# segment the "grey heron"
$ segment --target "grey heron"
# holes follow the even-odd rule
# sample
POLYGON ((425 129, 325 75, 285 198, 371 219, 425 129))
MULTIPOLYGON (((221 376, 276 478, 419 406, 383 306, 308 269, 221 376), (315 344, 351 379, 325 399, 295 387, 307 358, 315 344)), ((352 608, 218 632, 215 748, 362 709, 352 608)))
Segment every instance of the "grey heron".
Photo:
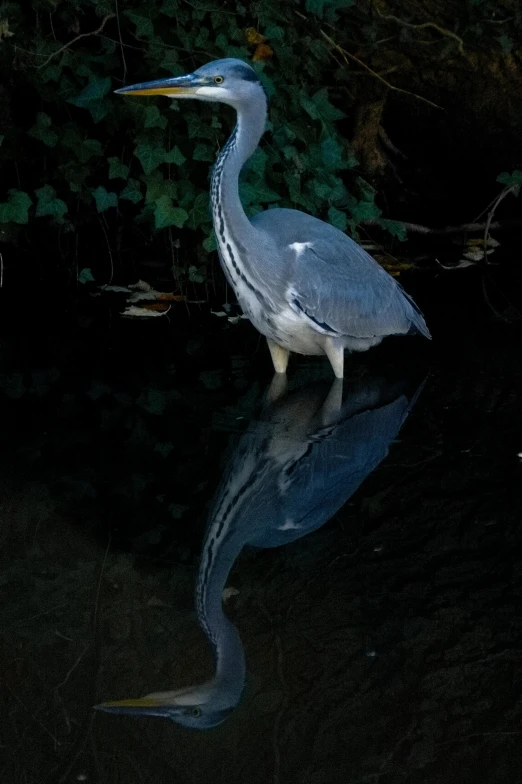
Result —
POLYGON ((392 383, 375 376, 353 385, 343 401, 342 380, 335 380, 327 395, 321 383, 287 394, 276 374, 264 412, 240 437, 218 489, 205 536, 196 588, 196 605, 199 622, 213 649, 215 660, 215 675, 210 681, 172 691, 153 693, 141 698, 102 703, 97 709, 116 714, 164 716, 186 727, 205 729, 221 723, 238 704, 244 688, 246 673, 245 655, 238 631, 223 611, 222 596, 231 568, 245 545, 272 548, 292 542, 319 528, 331 518, 384 458, 415 402, 423 385, 402 379, 392 383))
POLYGON ((427 338, 431 337, 422 314, 411 297, 373 258, 348 236, 333 226, 301 211, 275 208, 261 212, 251 219, 246 216, 239 197, 238 181, 241 168, 255 150, 264 132, 267 116, 267 96, 254 69, 240 59, 221 59, 204 65, 191 74, 127 86, 115 92, 126 95, 162 95, 177 99, 187 98, 228 104, 237 111, 237 125, 217 158, 211 181, 211 210, 221 264, 244 313, 267 340, 275 371, 285 374, 290 353, 327 356, 337 378, 344 375, 344 351, 364 351, 380 343, 385 336, 419 333, 427 338))

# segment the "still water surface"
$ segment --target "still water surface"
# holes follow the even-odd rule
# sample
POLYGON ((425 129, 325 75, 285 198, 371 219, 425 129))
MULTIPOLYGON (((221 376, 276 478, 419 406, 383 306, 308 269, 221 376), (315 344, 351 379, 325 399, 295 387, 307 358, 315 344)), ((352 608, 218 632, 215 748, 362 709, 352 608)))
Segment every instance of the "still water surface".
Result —
POLYGON ((19 437, 4 444, 0 500, 3 565, 1 580, 2 782, 253 782, 376 784, 521 781, 522 592, 520 359, 514 347, 491 340, 433 354, 429 369, 419 359, 376 352, 372 358, 354 358, 342 389, 319 362, 295 364, 286 387, 240 353, 226 370, 217 364, 176 386, 164 365, 157 372, 140 364, 117 373, 42 369, 38 377, 11 378, 4 411, 4 435, 16 424, 19 437), (95 703, 169 691, 148 710, 173 718, 93 712, 95 703))

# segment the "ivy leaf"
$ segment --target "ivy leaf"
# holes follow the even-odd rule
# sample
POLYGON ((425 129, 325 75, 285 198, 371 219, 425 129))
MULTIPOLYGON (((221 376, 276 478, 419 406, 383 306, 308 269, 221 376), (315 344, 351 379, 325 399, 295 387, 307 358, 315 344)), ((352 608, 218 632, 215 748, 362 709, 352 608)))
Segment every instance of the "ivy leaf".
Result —
POLYGON ((174 200, 178 200, 178 182, 164 178, 160 170, 156 170, 149 175, 145 175, 141 179, 146 185, 146 193, 145 200, 147 204, 154 202, 164 194, 174 200))
POLYGON ((79 273, 77 278, 79 283, 84 284, 90 282, 94 282, 94 277, 93 277, 91 269, 87 268, 83 268, 79 273))
POLYGON ((502 50, 504 54, 509 54, 513 50, 514 44, 514 40, 505 34, 495 39, 500 43, 502 50))
POLYGON ((147 128, 160 127, 158 128, 164 129, 167 125, 167 119, 159 110, 158 106, 154 105, 148 105, 145 109, 145 118, 144 127, 147 128))
POLYGON ((132 11, 125 11, 124 14, 136 25, 136 35, 139 37, 154 37, 154 27, 150 18, 143 16, 132 11))
POLYGON ((198 194, 198 195, 194 201, 193 207, 189 212, 189 216, 187 224, 188 228, 195 230, 203 224, 210 222, 209 196, 207 192, 198 194))
POLYGON ((342 231, 345 232, 347 228, 347 217, 345 213, 332 206, 328 211, 328 217, 331 224, 342 231))
POLYGON ((5 136, 0 134, 0 146, 2 146, 2 144, 5 138, 5 136))
POLYGON ((155 225, 156 229, 160 229, 175 225, 178 228, 182 228, 188 218, 188 212, 180 207, 174 207, 171 199, 168 195, 163 195, 155 201, 156 206, 154 211, 155 225))
POLYGON ((14 189, 8 191, 9 194, 8 201, 0 204, 0 223, 4 223, 13 222, 19 224, 28 224, 28 212, 29 208, 32 204, 32 200, 26 192, 14 189))
POLYGON ((309 115, 312 119, 324 122, 330 122, 341 119, 345 117, 345 113, 341 111, 331 104, 328 98, 328 92, 327 88, 322 88, 311 97, 305 96, 300 96, 300 103, 303 108, 309 115))
POLYGON ((136 147, 133 154, 139 159, 145 173, 145 174, 149 174, 157 168, 162 163, 166 160, 167 153, 164 147, 154 145, 148 142, 141 142, 136 147))
POLYGON ((192 156, 193 160, 213 162, 216 156, 210 145, 199 143, 195 146, 194 151, 192 156))
POLYGON ((311 183, 312 188, 315 195, 319 198, 324 200, 328 199, 331 194, 331 187, 328 183, 324 182, 314 179, 311 183))
POLYGON ((514 170, 511 174, 507 172, 501 173, 497 178, 497 182, 504 184, 507 187, 511 187, 519 185, 522 185, 522 170, 514 170))
POLYGON ((164 158, 166 163, 173 163, 180 166, 186 161, 185 155, 184 157, 180 150, 176 145, 172 150, 165 154, 164 158))
POLYGON ((359 223, 366 220, 375 220, 381 217, 382 212, 374 202, 362 201, 358 201, 350 210, 352 218, 355 223, 359 223))
POLYGON ((168 507, 169 512, 173 518, 178 519, 182 518, 185 512, 189 510, 188 506, 176 503, 171 503, 168 507))
POLYGON ((322 18, 325 0, 306 0, 305 8, 307 12, 312 13, 322 18))
POLYGON ((204 267, 198 268, 192 264, 189 268, 189 281, 196 283, 201 283, 205 282, 206 278, 206 272, 204 267))
POLYGON ((99 140, 95 139, 84 139, 74 125, 67 125, 64 130, 61 139, 61 143, 66 147, 71 149, 79 160, 83 163, 87 161, 94 156, 101 156, 103 152, 103 148, 99 140))
POLYGON ((179 0, 164 0, 163 4, 160 10, 160 12, 174 19, 178 14, 179 10, 179 0))
POLYGON ((85 162, 92 157, 97 156, 101 156, 103 152, 103 148, 99 140, 95 139, 85 139, 82 143, 80 149, 76 151, 80 161, 85 162))
POLYGON ((361 192, 364 201, 373 202, 376 194, 376 189, 362 177, 357 177, 356 182, 361 192))
POLYGON ((29 135, 41 141, 49 147, 53 147, 57 144, 59 137, 57 133, 51 128, 52 124, 51 118, 45 112, 38 112, 36 118, 36 122, 28 132, 29 135))
POLYGON ((228 49, 229 43, 228 39, 223 33, 219 33, 216 37, 214 42, 217 47, 225 51, 228 49))
POLYGON ((111 107, 110 102, 103 100, 111 88, 112 82, 109 76, 104 78, 93 78, 85 88, 75 97, 68 99, 68 102, 80 108, 84 108, 89 110, 95 123, 99 122, 107 114, 111 107))
POLYGON ((154 447, 154 451, 159 453, 162 457, 166 458, 174 449, 174 445, 170 442, 157 442, 154 447))
POLYGON ((188 137, 191 139, 194 138, 200 138, 213 139, 215 135, 215 131, 202 121, 201 117, 195 112, 185 112, 184 117, 187 124, 188 137))
POLYGON ((64 201, 56 197, 56 191, 51 185, 47 184, 42 187, 34 191, 38 200, 35 213, 36 217, 50 216, 61 219, 68 212, 68 207, 64 201))
POLYGON ((217 250, 217 243, 216 236, 214 230, 212 230, 211 234, 206 237, 202 244, 204 249, 208 252, 211 252, 217 250))
POLYGON ((265 90, 267 94, 268 98, 272 98, 276 93, 277 89, 273 80, 263 72, 258 74, 260 78, 261 83, 265 90))
POLYGON ((58 82, 62 74, 62 65, 59 63, 51 63, 40 71, 41 77, 44 83, 46 83, 50 81, 54 81, 58 82))
POLYGON ((95 200, 97 211, 100 213, 112 207, 116 207, 118 199, 116 192, 108 192, 103 186, 99 186, 91 192, 95 200))
POLYGON ((342 149, 340 144, 332 137, 327 137, 321 144, 321 152, 322 160, 326 168, 336 170, 348 168, 348 164, 343 160, 342 149))
POLYGON ((119 158, 113 156, 108 159, 109 165, 109 173, 108 175, 109 179, 121 178, 127 180, 129 172, 129 167, 122 162, 119 158))
POLYGON ((266 164, 268 159, 268 155, 262 148, 258 147, 250 158, 248 162, 248 170, 253 172, 260 178, 265 178, 266 164))
POLYGON ((275 202, 280 199, 280 195, 266 186, 261 181, 254 185, 248 182, 242 182, 239 187, 241 198, 244 204, 265 203, 275 202))
POLYGON ((381 219, 380 223, 382 227, 388 231, 391 235, 397 238, 401 242, 407 240, 407 233, 405 225, 401 222, 388 219, 381 219))
POLYGON ((327 17, 331 17, 333 13, 338 10, 350 8, 354 5, 355 0, 306 0, 305 8, 309 12, 314 14, 319 17, 321 17, 326 13, 327 17))
POLYGON ((284 38, 284 30, 282 27, 275 25, 270 25, 264 29, 264 34, 267 39, 272 42, 277 41, 283 42, 284 38))
POLYGON ((138 180, 130 178, 127 184, 123 190, 119 193, 119 198, 131 201, 134 205, 143 199, 143 195, 140 188, 140 184, 138 180))

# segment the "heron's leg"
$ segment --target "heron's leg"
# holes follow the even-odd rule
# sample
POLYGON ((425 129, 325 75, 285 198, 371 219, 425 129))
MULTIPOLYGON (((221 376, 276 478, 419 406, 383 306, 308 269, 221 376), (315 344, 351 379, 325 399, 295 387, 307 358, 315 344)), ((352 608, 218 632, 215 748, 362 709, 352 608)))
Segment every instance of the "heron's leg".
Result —
POLYGON ((321 417, 323 426, 327 426, 333 424, 338 418, 342 408, 343 384, 343 379, 336 378, 333 382, 327 397, 321 409, 321 417))
POLYGON ((290 352, 267 337, 267 341, 274 367, 276 373, 286 373, 290 352))
POLYGON ((282 397, 286 392, 288 383, 286 374, 275 372, 265 396, 264 404, 268 406, 274 403, 282 397))
POLYGON ((342 339, 326 336, 324 342, 324 350, 330 362, 336 378, 341 379, 344 377, 344 344, 342 339))

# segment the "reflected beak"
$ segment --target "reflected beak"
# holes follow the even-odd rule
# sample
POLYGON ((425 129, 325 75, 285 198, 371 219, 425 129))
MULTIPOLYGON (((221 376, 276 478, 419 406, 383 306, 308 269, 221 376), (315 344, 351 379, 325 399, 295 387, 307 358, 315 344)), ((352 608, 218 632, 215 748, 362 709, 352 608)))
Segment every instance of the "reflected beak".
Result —
POLYGON ((169 78, 132 85, 121 88, 114 92, 118 94, 128 95, 161 95, 173 97, 186 97, 194 95, 197 91, 197 89, 208 84, 206 80, 190 74, 183 76, 169 78))
POLYGON ((116 714, 133 715, 147 715, 169 717, 175 712, 177 706, 170 704, 165 704, 165 701, 152 696, 145 696, 145 697, 134 699, 128 699, 106 702, 94 706, 95 710, 116 714))

